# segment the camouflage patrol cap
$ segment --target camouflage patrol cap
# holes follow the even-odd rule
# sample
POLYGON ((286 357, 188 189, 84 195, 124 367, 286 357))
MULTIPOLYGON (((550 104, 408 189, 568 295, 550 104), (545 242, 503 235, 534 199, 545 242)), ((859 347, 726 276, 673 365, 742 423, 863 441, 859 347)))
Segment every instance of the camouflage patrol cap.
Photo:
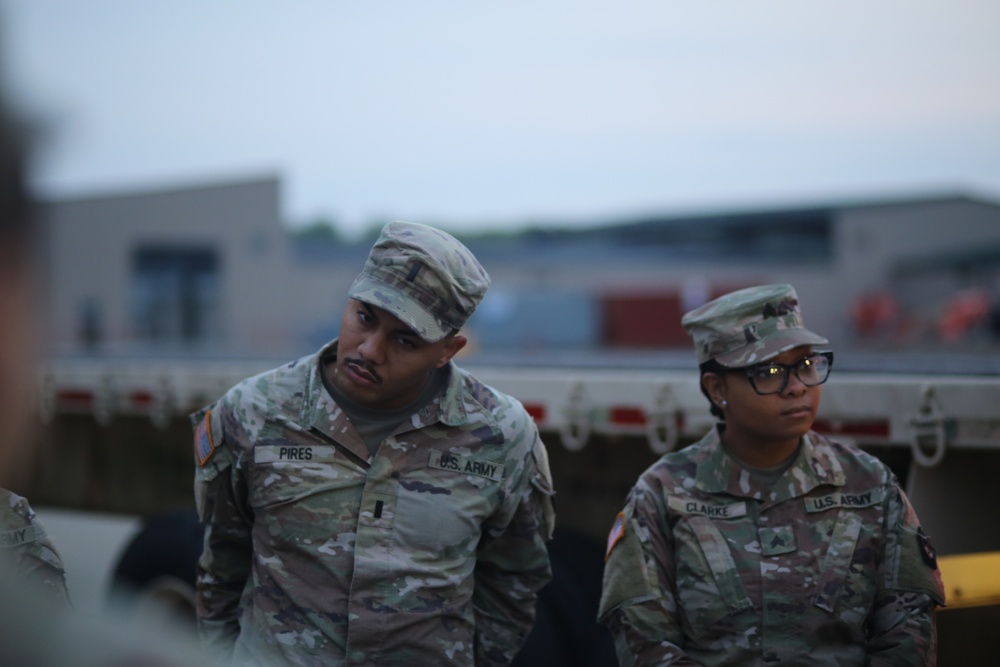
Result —
POLYGON ((391 312, 427 342, 438 342, 453 330, 460 329, 474 312, 490 285, 489 275, 468 248, 449 234, 426 225, 404 222, 391 222, 384 227, 379 238, 372 248, 362 273, 355 280, 349 292, 350 297, 391 312))
POLYGON ((713 359, 722 366, 737 368, 752 365, 771 358, 797 346, 827 344, 828 340, 804 328, 796 293, 792 285, 765 285, 738 290, 719 297, 684 315, 682 325, 694 341, 699 364, 713 359))

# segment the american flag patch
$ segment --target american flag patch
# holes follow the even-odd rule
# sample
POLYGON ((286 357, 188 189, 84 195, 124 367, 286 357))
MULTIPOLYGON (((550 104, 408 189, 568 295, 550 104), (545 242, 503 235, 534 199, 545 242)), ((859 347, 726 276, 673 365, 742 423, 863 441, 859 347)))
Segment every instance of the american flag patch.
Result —
POLYGON ((623 512, 620 512, 617 516, 608 537, 605 559, 607 561, 614 547, 625 535, 625 524, 623 512))
POLYGON ((211 410, 208 410, 196 429, 194 441, 195 453, 199 466, 204 466, 210 459, 214 453, 215 449, 211 431, 211 410))

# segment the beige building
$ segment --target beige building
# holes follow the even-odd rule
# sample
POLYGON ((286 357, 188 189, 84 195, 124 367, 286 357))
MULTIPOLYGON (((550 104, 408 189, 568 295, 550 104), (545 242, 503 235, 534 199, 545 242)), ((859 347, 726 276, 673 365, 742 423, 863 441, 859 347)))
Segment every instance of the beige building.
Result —
POLYGON ((118 353, 158 353, 252 355, 283 353, 296 346, 299 333, 331 317, 335 284, 325 297, 321 284, 339 274, 335 267, 327 267, 319 277, 307 269, 296 270, 289 235, 280 218, 280 182, 274 177, 239 182, 188 187, 148 193, 100 196, 52 202, 45 205, 51 342, 59 353, 95 350, 118 353))
MULTIPOLYGON (((949 310, 964 295, 975 294, 981 307, 991 309, 1000 292, 1000 204, 963 197, 940 197, 629 221, 575 231, 538 230, 520 235, 466 238, 493 278, 494 286, 470 326, 484 348, 598 349, 611 346, 666 347, 687 345, 678 323, 682 311, 728 289, 764 282, 791 282, 803 298, 809 324, 841 345, 921 346, 966 343, 993 345, 992 312, 965 318, 959 338, 942 342, 938 331, 949 310)), ((49 329, 54 350, 61 353, 163 354, 285 357, 306 353, 336 333, 346 291, 362 264, 370 242, 306 244, 292 236, 282 222, 280 179, 270 177, 149 192, 88 197, 46 202, 49 329)))

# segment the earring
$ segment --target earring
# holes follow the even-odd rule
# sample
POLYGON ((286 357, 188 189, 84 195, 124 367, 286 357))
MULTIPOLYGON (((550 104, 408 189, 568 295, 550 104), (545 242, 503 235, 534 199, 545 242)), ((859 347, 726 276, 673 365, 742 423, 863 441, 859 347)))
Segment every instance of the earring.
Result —
POLYGON ((721 402, 721 406, 724 407, 726 407, 728 404, 726 400, 724 398, 721 402))

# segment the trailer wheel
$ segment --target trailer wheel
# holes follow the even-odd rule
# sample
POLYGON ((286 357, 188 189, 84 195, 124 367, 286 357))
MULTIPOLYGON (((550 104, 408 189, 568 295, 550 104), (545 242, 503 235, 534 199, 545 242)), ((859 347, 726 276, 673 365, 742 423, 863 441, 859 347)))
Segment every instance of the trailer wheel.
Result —
POLYGON ((139 532, 124 549, 113 571, 108 601, 120 610, 136 614, 151 615, 156 614, 165 615, 182 625, 193 629, 195 625, 195 586, 196 566, 202 550, 203 529, 193 508, 154 515, 145 519, 139 532))
POLYGON ((576 533, 557 529, 553 538, 548 545, 553 578, 539 593, 535 625, 511 667, 616 667, 617 661, 610 632, 596 621, 602 586, 604 544, 576 533))

